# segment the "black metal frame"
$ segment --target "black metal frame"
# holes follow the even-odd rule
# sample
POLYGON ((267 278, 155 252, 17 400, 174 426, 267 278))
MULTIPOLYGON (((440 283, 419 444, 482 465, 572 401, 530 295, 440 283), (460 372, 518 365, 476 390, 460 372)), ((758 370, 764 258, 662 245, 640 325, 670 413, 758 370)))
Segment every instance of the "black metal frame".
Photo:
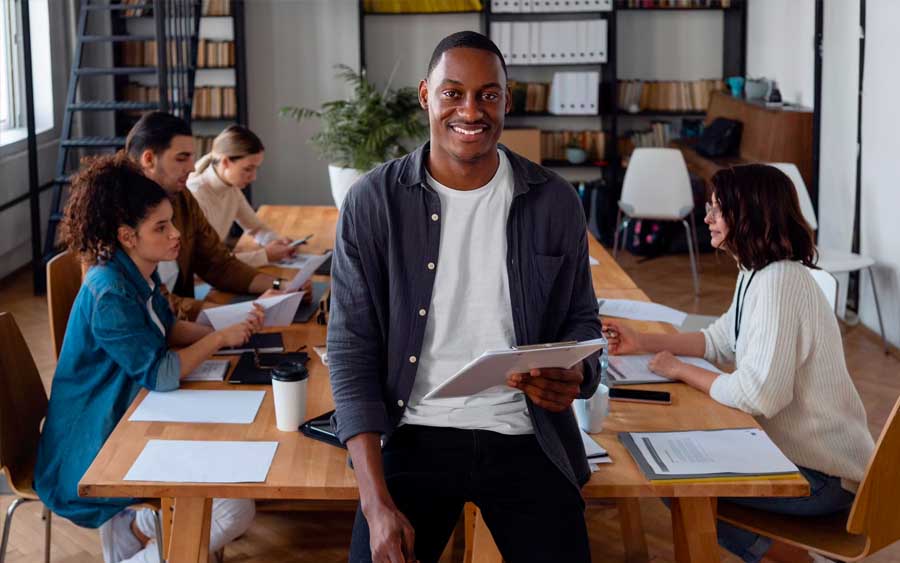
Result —
MULTIPOLYGON (((855 198, 851 252, 860 253, 861 223, 861 204, 862 188, 861 177, 863 146, 862 142, 863 102, 863 87, 865 60, 866 14, 866 0, 860 0, 860 20, 859 57, 857 115, 857 151, 855 183, 855 198)), ((861 278, 861 270, 849 274, 847 299, 846 300, 847 308, 857 313, 859 312, 859 305, 861 278)))
MULTIPOLYGON (((822 114, 821 110, 822 100, 822 84, 824 21, 824 0, 815 0, 814 59, 814 97, 813 120, 813 144, 811 185, 809 186, 810 198, 817 217, 819 212, 819 188, 821 137, 821 126, 822 114)), ((818 231, 814 234, 817 238, 818 231)))
POLYGON ((34 89, 32 67, 32 56, 30 26, 30 15, 29 2, 25 0, 21 2, 21 12, 23 43, 24 67, 23 71, 25 86, 28 164, 29 178, 29 200, 31 228, 33 286, 35 294, 39 294, 45 283, 44 273, 41 258, 41 228, 40 213, 37 141, 34 101, 34 89))

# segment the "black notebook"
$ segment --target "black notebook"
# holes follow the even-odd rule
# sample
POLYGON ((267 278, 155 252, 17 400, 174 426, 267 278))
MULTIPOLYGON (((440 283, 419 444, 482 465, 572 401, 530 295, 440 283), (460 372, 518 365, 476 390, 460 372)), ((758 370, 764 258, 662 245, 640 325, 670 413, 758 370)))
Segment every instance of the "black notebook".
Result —
POLYGON ((284 351, 284 346, 282 333, 254 333, 250 338, 246 344, 236 347, 230 347, 222 348, 215 354, 233 355, 255 350, 261 353, 278 353, 284 351))
POLYGON ((306 436, 346 450, 346 448, 337 437, 331 423, 331 418, 336 411, 332 410, 305 422, 299 428, 300 432, 306 436))
POLYGON ((328 257, 326 261, 317 268, 314 275, 323 275, 330 276, 331 274, 332 254, 328 257))
POLYGON ((251 351, 242 353, 228 381, 231 384, 259 384, 266 385, 271 384, 271 370, 281 362, 290 360, 300 362, 305 365, 309 359, 308 353, 302 352, 280 353, 261 353, 257 356, 251 351))

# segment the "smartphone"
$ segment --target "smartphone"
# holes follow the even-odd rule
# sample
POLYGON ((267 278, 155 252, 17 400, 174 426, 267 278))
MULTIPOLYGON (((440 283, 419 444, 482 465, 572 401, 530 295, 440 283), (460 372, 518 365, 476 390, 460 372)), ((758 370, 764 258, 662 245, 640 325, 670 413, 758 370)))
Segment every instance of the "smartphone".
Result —
POLYGON ((659 391, 642 390, 618 387, 611 387, 609 390, 609 396, 610 400, 614 400, 634 402, 642 402, 660 404, 671 404, 671 396, 669 392, 659 391))
POLYGON ((290 248, 294 248, 305 243, 315 235, 311 234, 304 237, 293 241, 288 245, 290 248))

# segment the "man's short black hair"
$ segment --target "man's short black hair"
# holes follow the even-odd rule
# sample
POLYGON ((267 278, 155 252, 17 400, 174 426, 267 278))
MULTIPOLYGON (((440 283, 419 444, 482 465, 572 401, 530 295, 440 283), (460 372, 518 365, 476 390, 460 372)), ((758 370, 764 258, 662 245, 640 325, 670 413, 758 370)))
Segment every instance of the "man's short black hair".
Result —
POLYGON ((178 135, 193 136, 191 128, 183 119, 168 113, 156 111, 144 114, 132 128, 127 135, 125 149, 132 158, 138 159, 144 151, 149 149, 155 154, 159 155, 170 147, 173 138, 178 135))
POLYGON ((508 77, 506 63, 501 52, 492 40, 482 34, 472 31, 462 31, 451 34, 440 41, 433 51, 428 67, 426 77, 428 77, 439 62, 443 54, 450 49, 459 48, 466 48, 477 49, 489 52, 495 54, 499 59, 504 73, 504 77, 508 77))

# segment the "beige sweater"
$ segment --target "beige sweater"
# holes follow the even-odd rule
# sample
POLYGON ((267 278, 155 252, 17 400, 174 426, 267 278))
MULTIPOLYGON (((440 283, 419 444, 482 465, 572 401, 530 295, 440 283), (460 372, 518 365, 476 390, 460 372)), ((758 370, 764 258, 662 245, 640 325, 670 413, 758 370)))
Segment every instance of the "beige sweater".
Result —
POLYGON ((751 272, 743 270, 738 274, 748 292, 741 291, 742 310, 738 342, 735 353, 735 313, 737 292, 727 312, 703 332, 706 343, 705 359, 721 363, 736 363, 735 372, 717 376, 710 391, 712 399, 752 414, 772 439, 793 463, 844 479, 845 488, 853 489, 862 478, 874 448, 862 402, 847 370, 839 328, 834 314, 821 290, 803 265, 792 261, 779 261, 759 270, 747 288, 751 272))
MULTIPOLYGON (((203 210, 209 223, 217 233, 221 240, 225 240, 232 225, 235 221, 262 246, 279 237, 261 221, 247 201, 240 189, 225 183, 216 172, 214 166, 210 165, 201 173, 192 173, 187 182, 188 187, 203 210)), ((264 248, 236 253, 238 259, 254 267, 261 267, 269 262, 264 248)))

